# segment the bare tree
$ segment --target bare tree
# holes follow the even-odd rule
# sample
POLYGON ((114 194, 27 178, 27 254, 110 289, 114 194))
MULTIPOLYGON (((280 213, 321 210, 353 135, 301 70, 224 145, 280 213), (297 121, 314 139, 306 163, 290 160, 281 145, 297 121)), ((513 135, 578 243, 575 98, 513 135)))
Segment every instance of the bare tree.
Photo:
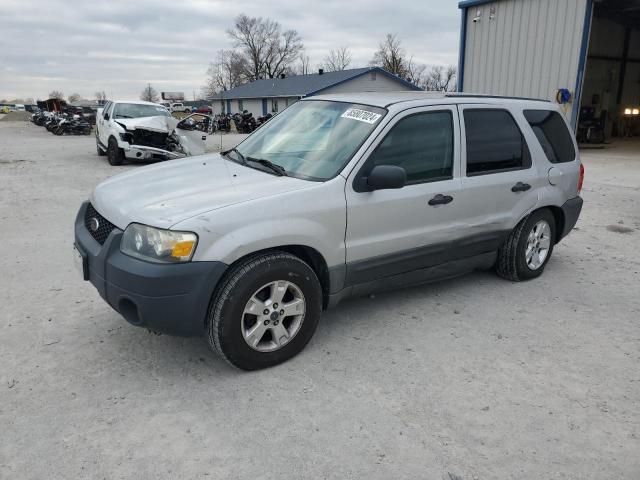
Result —
POLYGON ((107 95, 105 91, 96 91, 94 95, 97 101, 102 102, 107 100, 107 95))
POLYGON ((244 83, 251 79, 250 70, 251 70, 247 60, 243 54, 235 50, 219 50, 215 61, 211 62, 208 68, 206 84, 202 89, 204 96, 210 96, 220 91, 228 90, 244 83))
POLYGON ((433 66, 426 75, 423 86, 426 90, 437 91, 454 91, 456 88, 455 81, 457 72, 455 66, 450 65, 446 67, 440 66, 433 66))
POLYGON ((371 61, 371 65, 378 66, 402 78, 406 78, 408 73, 407 68, 404 48, 402 47, 400 39, 394 34, 388 33, 380 44, 371 61))
POLYGON ((159 101, 159 97, 158 93, 149 83, 145 89, 141 92, 140 99, 144 101, 154 102, 158 102, 159 101))
POLYGON ((235 20, 234 27, 228 30, 227 33, 235 42, 236 47, 240 49, 247 58, 252 79, 256 79, 260 77, 264 70, 264 60, 267 54, 270 44, 271 39, 279 29, 277 22, 259 17, 250 17, 244 14, 240 14, 235 20))
POLYGON ((265 60, 264 64, 265 74, 269 77, 276 77, 290 70, 296 60, 302 52, 304 48, 301 38, 296 30, 288 30, 281 33, 278 25, 278 31, 272 36, 265 60))
POLYGON ((233 27, 226 32, 234 40, 236 49, 246 58, 247 76, 251 81, 266 76, 274 77, 289 70, 298 58, 304 47, 299 34, 294 30, 287 30, 283 32, 278 22, 260 17, 250 17, 242 13, 236 19, 233 27))
POLYGON ((341 46, 336 49, 332 49, 329 54, 324 57, 324 68, 328 71, 340 71, 344 70, 351 64, 352 58, 351 52, 347 46, 341 46))
POLYGON ((78 101, 81 99, 81 95, 77 93, 73 93, 68 96, 68 101, 69 103, 73 103, 78 101))
POLYGON ((310 58, 307 54, 301 53, 298 60, 299 60, 297 71, 297 73, 301 75, 305 75, 310 73, 310 58))
POLYGON ((409 82, 414 84, 424 89, 424 78, 426 66, 421 64, 417 64, 413 61, 413 57, 411 57, 407 60, 405 60, 405 75, 404 79, 409 82))
POLYGON ((53 90, 49 92, 49 98, 54 99, 64 100, 64 94, 62 91, 58 90, 53 90))

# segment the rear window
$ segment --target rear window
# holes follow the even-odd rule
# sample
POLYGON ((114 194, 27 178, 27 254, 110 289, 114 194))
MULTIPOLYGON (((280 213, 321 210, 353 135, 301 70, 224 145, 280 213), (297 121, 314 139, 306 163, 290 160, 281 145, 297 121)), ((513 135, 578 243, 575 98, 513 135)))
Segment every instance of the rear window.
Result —
POLYGON ((573 142, 570 134, 564 121, 558 112, 546 110, 524 110, 524 115, 541 145, 549 161, 555 163, 572 162, 575 158, 575 151, 573 142))
POLYGON ((499 109, 464 109, 467 155, 467 176, 473 176, 528 168, 532 165, 528 148, 521 132, 514 119, 508 111, 499 109))

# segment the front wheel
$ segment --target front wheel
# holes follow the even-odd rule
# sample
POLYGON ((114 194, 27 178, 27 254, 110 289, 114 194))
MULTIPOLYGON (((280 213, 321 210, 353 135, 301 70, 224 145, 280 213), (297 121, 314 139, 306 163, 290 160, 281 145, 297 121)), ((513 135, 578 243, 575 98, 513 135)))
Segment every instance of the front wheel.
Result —
POLYGON ((322 290, 318 279, 312 268, 299 258, 285 252, 272 252, 250 257, 233 267, 222 281, 211 302, 207 322, 207 336, 210 347, 233 365, 244 370, 255 370, 276 365, 290 359, 302 350, 315 332, 322 309, 322 290))
POLYGON ((122 151, 118 146, 116 139, 112 137, 109 139, 107 152, 109 164, 113 166, 123 165, 122 164, 124 160, 124 155, 122 151))
POLYGON ((528 280, 540 276, 549 260, 553 251, 556 228, 554 215, 547 209, 541 209, 532 213, 520 222, 510 234, 499 251, 496 266, 496 272, 502 277, 514 281, 528 280))

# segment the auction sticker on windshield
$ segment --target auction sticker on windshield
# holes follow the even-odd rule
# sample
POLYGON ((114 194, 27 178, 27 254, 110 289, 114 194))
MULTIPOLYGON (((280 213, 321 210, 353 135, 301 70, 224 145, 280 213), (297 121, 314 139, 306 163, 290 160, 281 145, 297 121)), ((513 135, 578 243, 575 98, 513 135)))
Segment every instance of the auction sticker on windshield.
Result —
POLYGON ((350 108, 341 115, 341 118, 347 118, 363 122, 370 124, 373 124, 383 115, 372 112, 360 109, 350 108))

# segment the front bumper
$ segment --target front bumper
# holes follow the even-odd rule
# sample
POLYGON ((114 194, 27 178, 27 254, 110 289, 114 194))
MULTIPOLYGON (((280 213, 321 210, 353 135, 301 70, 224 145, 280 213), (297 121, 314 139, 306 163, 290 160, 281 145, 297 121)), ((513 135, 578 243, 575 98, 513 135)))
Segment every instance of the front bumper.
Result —
POLYGON ((558 238, 558 242, 559 241, 571 232, 578 220, 583 204, 583 199, 579 196, 576 197, 565 202, 561 207, 563 213, 564 221, 563 228, 558 238))
POLYGON ((170 159, 181 158, 185 156, 183 153, 173 152, 154 147, 138 145, 132 145, 124 142, 123 150, 126 158, 133 160, 166 160, 170 159))
POLYGON ((127 256, 120 251, 120 242, 123 232, 116 227, 101 246, 91 235, 85 226, 84 218, 88 202, 84 202, 78 212, 75 223, 75 245, 84 259, 84 263, 88 278, 108 304, 123 316, 129 323, 156 331, 179 336, 194 336, 203 334, 208 307, 213 291, 228 266, 221 262, 193 262, 178 264, 158 264, 144 261, 127 256))

